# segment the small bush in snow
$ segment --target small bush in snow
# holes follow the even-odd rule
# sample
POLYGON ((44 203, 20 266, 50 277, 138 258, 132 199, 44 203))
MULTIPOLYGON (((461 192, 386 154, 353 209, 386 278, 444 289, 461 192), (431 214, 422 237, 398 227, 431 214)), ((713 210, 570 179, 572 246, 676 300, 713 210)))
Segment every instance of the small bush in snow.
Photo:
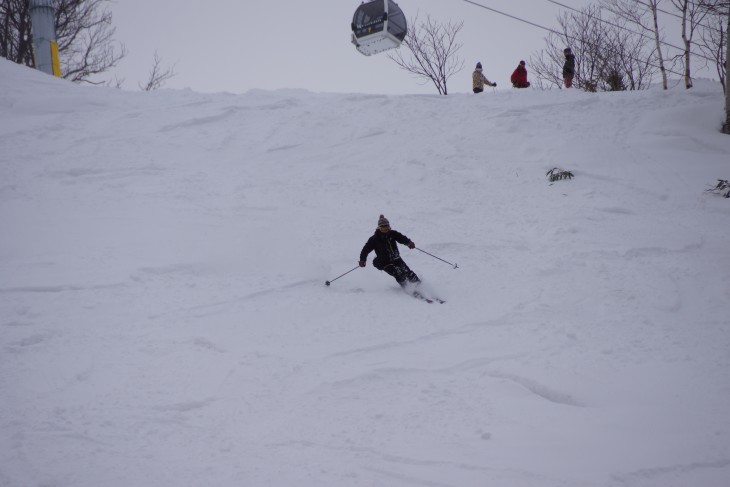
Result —
POLYGON ((730 181, 726 180, 718 179, 718 184, 714 187, 705 191, 721 195, 726 198, 730 198, 730 181))
POLYGON ((550 170, 546 173, 546 175, 551 183, 559 180, 568 179, 572 179, 574 176, 572 172, 559 169, 560 168, 554 168, 550 170))

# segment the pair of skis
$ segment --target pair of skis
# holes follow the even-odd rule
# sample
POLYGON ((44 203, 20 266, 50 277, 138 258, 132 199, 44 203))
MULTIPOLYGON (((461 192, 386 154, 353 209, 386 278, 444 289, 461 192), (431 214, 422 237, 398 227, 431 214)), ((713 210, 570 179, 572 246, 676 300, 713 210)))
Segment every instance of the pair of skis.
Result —
POLYGON ((424 295, 417 291, 415 291, 411 293, 413 297, 424 301, 429 304, 436 303, 443 304, 446 302, 445 301, 439 298, 432 297, 434 298, 424 296, 424 295))

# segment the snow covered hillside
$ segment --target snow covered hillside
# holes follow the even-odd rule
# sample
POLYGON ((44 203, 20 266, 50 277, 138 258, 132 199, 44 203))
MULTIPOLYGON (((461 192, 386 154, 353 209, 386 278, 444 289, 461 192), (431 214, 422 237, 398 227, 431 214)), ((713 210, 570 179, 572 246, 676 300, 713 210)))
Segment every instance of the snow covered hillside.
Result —
POLYGON ((480 95, 388 96, 281 91, 207 95, 186 91, 139 93, 73 85, 0 59, 0 487, 282 486, 455 487, 727 487, 730 483, 730 200, 703 192, 720 179, 730 179, 730 137, 717 132, 724 116, 721 86, 698 81, 696 89, 608 94, 504 89, 480 95), (420 251, 401 248, 403 258, 445 304, 429 304, 404 294, 391 277, 367 264, 325 287, 324 283, 353 268, 381 213, 421 249, 458 265, 457 269, 420 251), (544 174, 556 166, 576 177, 551 184, 544 174))

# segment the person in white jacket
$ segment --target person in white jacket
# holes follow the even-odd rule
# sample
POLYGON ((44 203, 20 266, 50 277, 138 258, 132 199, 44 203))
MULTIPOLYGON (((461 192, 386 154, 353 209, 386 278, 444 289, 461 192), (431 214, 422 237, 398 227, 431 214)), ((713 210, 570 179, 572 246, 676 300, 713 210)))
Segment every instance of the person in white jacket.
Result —
POLYGON ((483 88, 485 85, 493 87, 497 86, 496 82, 494 83, 490 82, 484 75, 482 72, 482 66, 480 62, 478 62, 475 69, 473 73, 473 90, 474 94, 483 92, 483 88))

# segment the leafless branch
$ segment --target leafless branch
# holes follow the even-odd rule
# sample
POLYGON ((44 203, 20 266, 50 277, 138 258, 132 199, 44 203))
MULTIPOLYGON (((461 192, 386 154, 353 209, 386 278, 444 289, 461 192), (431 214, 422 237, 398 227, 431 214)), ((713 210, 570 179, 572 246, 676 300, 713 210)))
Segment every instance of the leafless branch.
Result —
POLYGON ((465 63, 456 55, 463 45, 456 42, 457 35, 463 27, 464 22, 441 24, 427 16, 425 21, 419 22, 417 16, 409 21, 410 28, 405 38, 404 43, 410 52, 410 56, 404 56, 403 51, 399 50, 394 54, 388 54, 389 58, 395 62, 399 67, 413 74, 418 78, 423 78, 426 83, 430 80, 436 88, 439 94, 448 95, 447 83, 449 78, 463 69, 465 63))
MULTIPOLYGON (((56 32, 62 74, 64 78, 77 82, 89 82, 93 76, 105 72, 119 63, 126 55, 127 51, 123 44, 114 41, 115 29, 112 24, 112 15, 107 6, 112 0, 54 0, 56 32)), ((28 0, 0 0, 0 55, 18 63, 33 66, 31 21, 28 6, 28 0)))
POLYGON ((542 88, 562 88, 562 66, 564 62, 563 49, 567 47, 571 48, 576 57, 576 73, 573 81, 575 87, 588 91, 614 91, 643 89, 647 87, 655 71, 652 62, 654 58, 652 50, 649 46, 651 40, 646 35, 634 32, 626 28, 627 21, 621 17, 615 16, 609 20, 603 18, 605 11, 600 6, 592 5, 574 13, 564 13, 559 16, 560 34, 552 33, 545 39, 546 48, 531 57, 531 64, 536 76, 536 86, 542 88))
POLYGON ((150 71, 146 84, 139 84, 140 89, 144 91, 153 91, 162 87, 166 81, 175 76, 175 65, 168 67, 163 67, 161 58, 159 57, 157 52, 155 51, 153 65, 150 71))

